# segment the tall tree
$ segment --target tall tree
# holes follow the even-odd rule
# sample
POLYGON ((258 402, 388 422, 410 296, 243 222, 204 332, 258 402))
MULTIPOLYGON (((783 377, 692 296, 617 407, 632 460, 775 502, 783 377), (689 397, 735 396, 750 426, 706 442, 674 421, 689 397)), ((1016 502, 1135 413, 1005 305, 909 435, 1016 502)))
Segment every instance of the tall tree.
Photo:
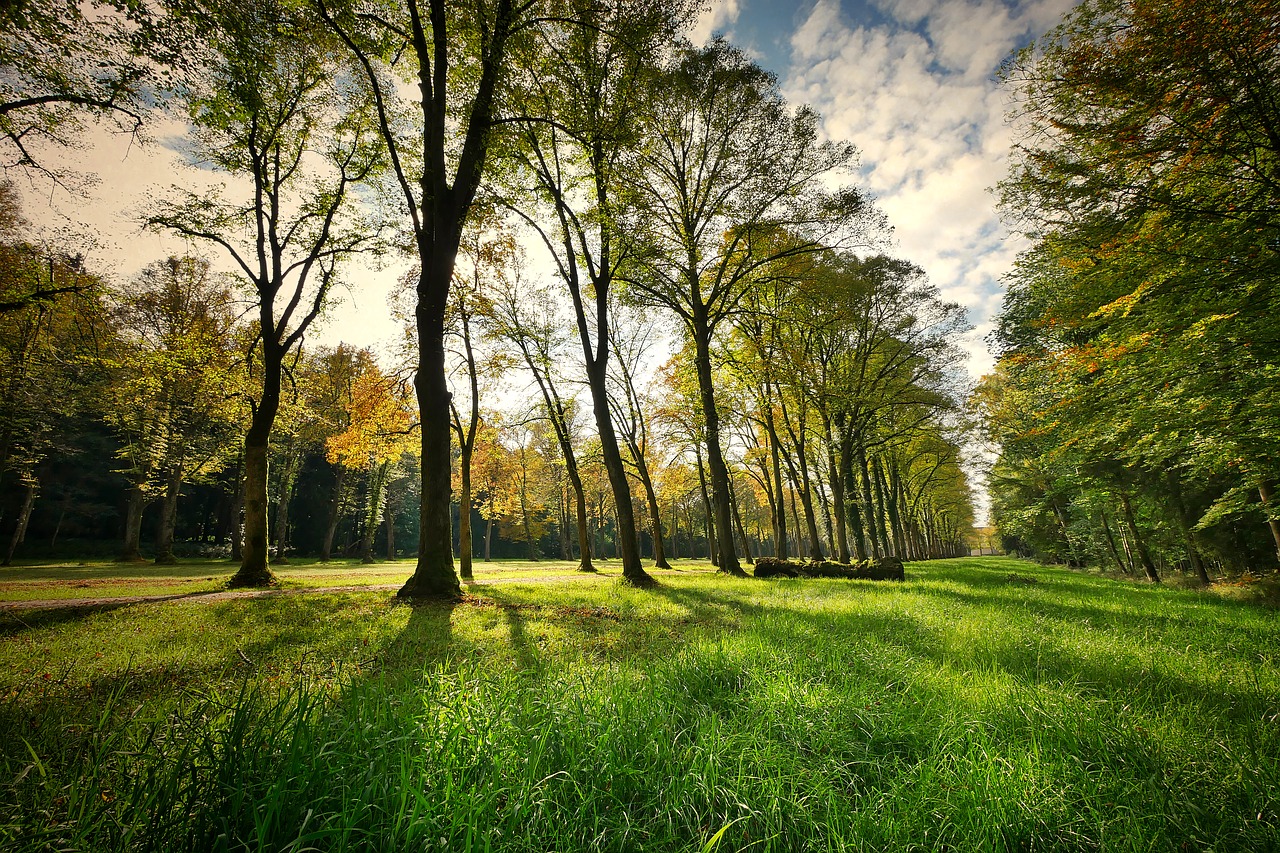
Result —
POLYGON ((418 559, 415 571, 399 592, 404 597, 457 597, 461 590, 453 562, 451 518, 451 430, 450 395, 446 372, 445 335, 448 298, 462 234, 486 168, 496 129, 504 119, 513 69, 526 63, 521 54, 544 0, 475 0, 463 2, 405 0, 377 14, 363 14, 359 7, 320 0, 321 14, 349 49, 376 100, 376 122, 404 208, 419 266, 415 315, 419 351, 415 384, 420 414, 423 481, 418 559), (399 79, 406 74, 417 84, 417 103, 406 104, 398 93, 399 79))
POLYGON ((693 344, 701 410, 706 423, 706 448, 721 572, 742 574, 734 545, 728 469, 723 454, 713 378, 712 342, 721 323, 737 310, 746 291, 769 276, 778 261, 856 240, 871 222, 864 199, 852 188, 828 193, 823 184, 853 162, 853 146, 820 141, 815 113, 805 107, 792 112, 778 92, 775 78, 722 40, 703 49, 681 48, 657 87, 660 92, 643 128, 648 140, 631 166, 633 187, 641 199, 636 224, 648 245, 628 277, 631 290, 645 299, 674 311, 684 323, 693 344))
POLYGON ((243 385, 243 364, 232 347, 236 310, 230 290, 213 275, 207 260, 173 256, 145 267, 132 285, 120 297, 116 315, 121 337, 114 360, 116 378, 106 396, 105 414, 121 439, 121 456, 127 481, 125 533, 121 559, 137 559, 143 507, 154 495, 162 499, 154 561, 171 564, 178 498, 184 483, 192 477, 219 470, 230 454, 235 433, 240 429, 237 392, 243 385))
POLYGON ((623 172, 653 90, 653 73, 664 49, 694 12, 693 3, 646 0, 567 0, 568 23, 544 29, 545 60, 534 67, 535 83, 527 100, 530 119, 522 123, 515 156, 534 189, 513 201, 514 211, 536 230, 549 252, 572 301, 605 469, 613 492, 624 580, 644 587, 655 583, 641 566, 630 486, 610 411, 607 382, 611 345, 609 299, 618 271, 632 252, 633 240, 623 225, 633 215, 623 172))
POLYGON ((274 581, 268 566, 268 449, 281 399, 283 364, 319 315, 338 276, 340 260, 375 245, 379 231, 357 220, 354 189, 371 178, 381 163, 369 127, 368 105, 361 92, 337 72, 333 41, 307 11, 273 0, 252 6, 214 4, 194 11, 207 47, 208 74, 187 92, 194 146, 202 160, 247 186, 248 198, 226 199, 221 192, 181 192, 147 219, 149 224, 221 246, 244 275, 255 297, 261 372, 260 384, 251 401, 252 414, 244 445, 245 507, 243 560, 231 583, 237 586, 265 585, 274 581))

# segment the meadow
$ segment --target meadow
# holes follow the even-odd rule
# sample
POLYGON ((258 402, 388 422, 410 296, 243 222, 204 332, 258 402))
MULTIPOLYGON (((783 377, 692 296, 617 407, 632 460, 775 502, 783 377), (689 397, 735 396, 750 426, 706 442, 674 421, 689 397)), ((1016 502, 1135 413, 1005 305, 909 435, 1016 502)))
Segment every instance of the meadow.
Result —
POLYGON ((498 564, 480 567, 462 602, 408 607, 377 586, 404 580, 403 565, 296 566, 285 575, 286 589, 356 587, 253 598, 214 598, 228 563, 173 567, 29 566, 0 572, 0 600, 47 598, 55 586, 82 597, 172 593, 182 598, 109 607, 0 609, 0 847, 6 850, 862 851, 866 850, 1151 851, 1280 849, 1280 630, 1274 609, 1208 592, 1135 584, 1002 557, 908 563, 906 582, 729 579, 689 560, 649 592, 620 586, 615 575, 567 577, 569 565, 498 564))

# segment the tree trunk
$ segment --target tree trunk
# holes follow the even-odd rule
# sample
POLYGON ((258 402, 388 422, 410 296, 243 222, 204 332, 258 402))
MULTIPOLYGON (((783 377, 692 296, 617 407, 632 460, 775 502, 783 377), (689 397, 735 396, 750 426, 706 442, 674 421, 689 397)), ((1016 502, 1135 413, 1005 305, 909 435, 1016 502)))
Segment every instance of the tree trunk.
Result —
POLYGON ((739 504, 736 495, 736 490, 730 482, 730 493, 734 524, 738 534, 744 558, 748 564, 754 564, 754 558, 751 547, 750 541, 742 521, 739 504))
POLYGON ((1100 516, 1105 540, 1110 554, 1122 573, 1129 574, 1130 570, 1122 560, 1115 542, 1114 536, 1106 516, 1105 511, 1101 511, 1100 516))
POLYGON ((491 515, 486 521, 486 526, 484 546, 484 551, 483 562, 491 562, 491 550, 492 536, 494 525, 494 519, 491 515))
POLYGON ((462 580, 470 580, 474 579, 473 566, 473 535, 471 517, 472 490, 471 485, 471 449, 464 442, 461 446, 459 510, 459 569, 462 580))
POLYGON ((254 410, 244 443, 245 497, 244 543, 241 565, 229 582, 232 587, 270 586, 276 580, 268 568, 268 481, 269 469, 268 456, 270 435, 279 406, 283 356, 278 343, 263 335, 263 381, 262 396, 254 410))
POLYGON ((576 465, 576 458, 571 466, 566 456, 566 471, 569 477, 573 493, 580 564, 577 571, 592 573, 596 571, 591 558, 591 548, 585 492, 581 477, 576 465))
POLYGON ((1154 583, 1160 583, 1160 577, 1144 543, 1139 535, 1128 495, 1122 490, 1119 495, 1126 525, 1132 538, 1141 564, 1148 579, 1154 583))
POLYGON ((871 481, 866 451, 860 442, 857 449, 857 455, 861 478, 862 500, 862 507, 864 511, 863 526, 869 540, 870 556, 877 559, 886 555, 878 536, 876 521, 876 514, 871 491, 871 481))
POLYGON ((296 458, 288 458, 292 450, 287 450, 280 479, 280 493, 277 501, 276 524, 276 552, 272 562, 280 564, 287 564, 288 533, 289 511, 297 475, 297 467, 300 461, 296 458))
POLYGON ((659 504, 646 462, 636 447, 636 455, 637 471, 644 490, 650 516, 655 568, 672 569, 665 554, 664 537, 659 504))
POLYGON ((857 497, 857 482, 853 464, 854 460, 852 432, 846 423, 841 429, 840 476, 848 530, 852 537, 857 560, 867 560, 867 554, 862 519, 857 497))
POLYGON ((126 506, 123 543, 121 553, 117 558, 117 562, 138 562, 143 559, 140 550, 140 536, 142 517, 146 502, 142 484, 135 483, 128 490, 126 494, 126 506))
POLYGON ((176 523, 176 513, 182 480, 181 469, 177 466, 171 466, 166 479, 166 490, 161 505, 161 512, 157 532, 155 564, 175 564, 177 561, 173 551, 176 523))
POLYGON ((23 503, 3 562, 3 566, 9 566, 18 547, 24 540, 37 493, 39 484, 38 480, 33 477, 26 481, 23 503))
POLYGON ((832 511, 835 523, 835 542, 837 558, 840 562, 849 563, 851 556, 848 537, 848 526, 845 505, 843 466, 837 460, 837 449, 833 428, 829 419, 824 419, 824 425, 828 462, 828 476, 832 497, 832 511))
POLYGON ((420 276, 415 314, 419 344, 419 355, 415 386, 420 415, 422 490, 418 555, 415 571, 397 593, 399 597, 458 599, 461 595, 461 585, 454 569, 451 515, 451 397, 446 378, 444 321, 445 305, 457 244, 454 239, 453 253, 439 252, 423 256, 442 267, 434 270, 424 262, 420 276))
POLYGON ((320 562, 326 562, 330 560, 337 527, 340 521, 342 506, 345 500, 345 492, 349 475, 349 469, 344 465, 336 464, 333 490, 329 503, 326 527, 320 557, 320 562))
POLYGON ((699 396, 704 421, 707 461, 715 526, 714 533, 717 549, 719 571, 736 576, 747 576, 739 564, 733 539, 732 516, 729 493, 729 476, 720 445, 719 416, 716 408, 710 352, 711 329, 708 324, 704 308, 699 308, 696 299, 692 328, 695 344, 695 363, 699 389, 699 396))

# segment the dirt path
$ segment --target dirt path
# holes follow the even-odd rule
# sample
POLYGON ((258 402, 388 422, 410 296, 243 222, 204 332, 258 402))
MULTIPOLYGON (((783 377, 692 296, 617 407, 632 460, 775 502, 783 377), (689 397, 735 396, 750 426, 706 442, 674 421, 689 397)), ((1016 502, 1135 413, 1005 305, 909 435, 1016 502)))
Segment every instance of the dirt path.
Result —
MULTIPOLYGON (((236 599, 261 598, 314 594, 353 592, 388 592, 398 590, 401 584, 354 585, 302 588, 215 590, 185 593, 49 599, 36 599, 20 601, 0 601, 0 613, 44 609, 97 608, 107 609, 141 603, 163 602, 168 603, 213 603, 236 599)), ((464 590, 494 584, 535 583, 581 580, 616 580, 622 576, 617 574, 575 572, 571 574, 508 578, 496 577, 463 582, 464 590)), ((651 575, 691 574, 689 571, 648 569, 651 575)))

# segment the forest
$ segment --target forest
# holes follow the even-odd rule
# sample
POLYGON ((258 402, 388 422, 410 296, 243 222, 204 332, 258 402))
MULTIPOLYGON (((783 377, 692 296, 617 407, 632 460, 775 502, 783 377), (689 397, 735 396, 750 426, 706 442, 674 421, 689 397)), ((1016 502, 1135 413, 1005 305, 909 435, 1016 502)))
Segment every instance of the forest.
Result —
POLYGON ((1000 360, 973 396, 989 439, 1001 449, 990 479, 994 518, 1008 551, 1075 566, 1094 565, 1158 581, 1165 572, 1188 573, 1207 585, 1215 576, 1273 572, 1280 556, 1280 506, 1273 495, 1280 448, 1280 341, 1276 313, 1280 275, 1280 104, 1275 97, 1280 61, 1280 16, 1272 3, 1088 2, 1075 9, 1056 30, 1006 62, 1004 73, 1019 139, 1009 176, 999 189, 1003 212, 1031 241, 1007 280, 1004 310, 993 338, 1000 360))
POLYGON ((500 556, 620 561, 630 583, 651 582, 642 565, 701 555, 731 574, 759 554, 842 561, 966 554, 974 510, 963 459, 973 430, 956 336, 968 327, 964 309, 943 299, 913 262, 887 254, 889 225, 856 183, 854 146, 821 137, 817 113, 782 98, 776 79, 724 40, 697 47, 679 38, 699 6, 646 0, 433 4, 398 17, 356 5, 281 3, 103 4, 98 22, 66 20, 58 3, 15 6, 3 114, 10 181, 0 191, 3 279, 0 283, 0 519, 5 559, 74 552, 161 563, 222 554, 238 562, 236 585, 271 583, 270 564, 298 556, 418 557, 405 596, 455 594, 476 560, 500 556), (93 121, 144 137, 152 122, 181 121, 193 181, 148 204, 142 226, 186 238, 190 254, 155 259, 129 281, 102 276, 81 253, 38 238, 25 221, 15 174, 69 188, 87 177, 59 167, 58 150, 93 121), (384 349, 307 343, 318 324, 343 314, 333 296, 358 283, 362 263, 409 266, 388 310, 403 324, 403 340, 384 349))

